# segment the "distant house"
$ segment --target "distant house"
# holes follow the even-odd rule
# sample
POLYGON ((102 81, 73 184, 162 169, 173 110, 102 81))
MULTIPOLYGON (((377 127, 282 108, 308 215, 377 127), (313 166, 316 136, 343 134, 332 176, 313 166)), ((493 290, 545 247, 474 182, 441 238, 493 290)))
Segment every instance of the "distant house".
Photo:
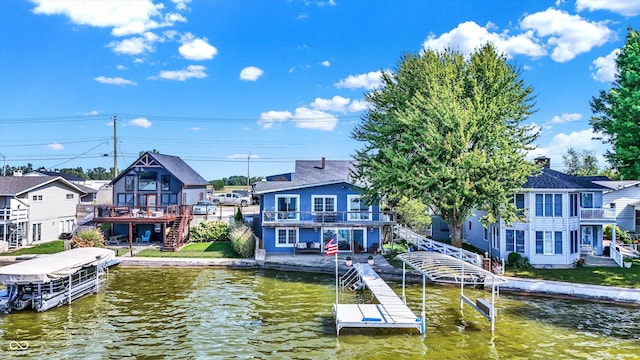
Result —
POLYGON ((612 208, 615 212, 617 225, 623 230, 640 232, 640 180, 628 180, 626 181, 595 181, 595 183, 606 188, 603 194, 603 201, 604 207, 612 208))
POLYGON ((323 159, 319 161, 295 161, 295 173, 272 176, 254 185, 254 194, 260 197, 260 227, 262 246, 266 252, 277 253, 324 253, 324 244, 334 236, 337 237, 340 252, 354 253, 361 252, 376 252, 379 248, 384 234, 390 234, 390 229, 395 223, 395 218, 391 212, 381 212, 378 205, 365 203, 361 197, 358 184, 354 183, 350 176, 353 165, 351 161, 331 161, 323 159))
POLYGON ((70 174, 55 171, 35 170, 23 174, 23 176, 44 176, 61 177, 69 182, 74 184, 86 193, 81 199, 82 202, 91 202, 95 200, 98 192, 98 188, 94 186, 98 183, 102 185, 110 181, 95 181, 87 180, 78 176, 70 174))
POLYGON ((76 222, 76 207, 80 202, 80 198, 86 194, 83 189, 61 177, 43 176, 10 176, 0 178, 0 240, 7 241, 11 248, 19 247, 42 241, 50 241, 58 239, 61 233, 71 232, 76 222))
POLYGON ((146 152, 112 181, 113 198, 110 203, 96 206, 94 217, 95 223, 112 225, 112 236, 119 239, 126 238, 127 243, 145 240, 162 243, 162 250, 173 251, 180 247, 188 237, 188 226, 192 218, 191 209, 192 205, 206 198, 207 181, 181 159, 175 156, 146 152), (143 235, 150 234, 150 239, 143 235))
POLYGON ((566 267, 571 265, 583 254, 602 255, 604 251, 603 234, 603 227, 608 224, 615 224, 617 218, 613 209, 604 206, 603 193, 608 189, 597 182, 608 180, 604 177, 582 177, 569 175, 550 169, 548 157, 536 161, 543 161, 545 166, 541 174, 529 178, 521 190, 516 192, 513 197, 514 204, 525 214, 526 221, 507 224, 502 220, 484 229, 479 220, 483 214, 479 212, 467 220, 462 234, 466 240, 476 247, 487 252, 490 256, 506 259, 509 253, 515 252, 527 257, 533 266, 566 267))

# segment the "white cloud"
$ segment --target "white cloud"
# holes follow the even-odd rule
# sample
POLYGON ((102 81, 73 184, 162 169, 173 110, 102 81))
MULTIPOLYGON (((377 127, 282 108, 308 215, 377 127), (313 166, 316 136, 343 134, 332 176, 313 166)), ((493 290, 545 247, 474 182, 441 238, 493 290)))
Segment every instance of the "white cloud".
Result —
POLYGON ((443 50, 448 48, 452 48, 464 54, 469 54, 481 46, 489 42, 493 44, 499 51, 503 52, 508 56, 519 55, 517 54, 533 57, 538 57, 546 55, 546 51, 535 37, 532 31, 528 31, 518 35, 512 36, 506 31, 500 33, 488 31, 496 26, 490 23, 483 27, 472 21, 468 21, 458 25, 455 29, 438 37, 432 34, 423 42, 423 49, 443 50))
POLYGON ((324 60, 321 64, 326 67, 330 67, 331 65, 331 64, 328 60, 324 60))
POLYGON ((377 71, 375 72, 370 72, 366 74, 351 75, 335 84, 334 85, 337 89, 344 88, 352 89, 363 88, 369 90, 371 90, 381 85, 381 79, 382 71, 377 71))
POLYGON ((198 38, 194 37, 191 33, 187 33, 181 38, 182 45, 178 49, 181 56, 183 56, 185 59, 197 61, 204 60, 211 60, 216 54, 217 56, 218 51, 215 47, 209 44, 207 38, 198 38))
POLYGON ((57 151, 64 150, 64 146, 58 143, 52 143, 47 145, 46 144, 46 148, 57 151))
POLYGON ((591 74, 592 78, 598 81, 605 82, 613 82, 617 73, 617 69, 616 60, 620 52, 620 49, 615 49, 605 57, 599 57, 595 60, 593 62, 594 67, 596 68, 596 72, 591 74))
POLYGON ((153 52, 155 49, 153 43, 154 37, 134 37, 118 41, 113 41, 108 44, 107 47, 111 48, 115 53, 129 55, 137 55, 141 54, 145 52, 153 52))
POLYGON ((34 14, 55 15, 62 15, 68 17, 73 24, 105 28, 112 28, 113 36, 123 36, 133 34, 142 33, 150 29, 170 24, 160 24, 152 18, 161 18, 162 4, 155 4, 150 0, 124 1, 108 1, 104 0, 92 1, 63 1, 32 0, 36 5, 33 10, 34 14))
POLYGON ((251 159, 256 159, 261 157, 257 154, 253 154, 233 153, 235 154, 228 155, 227 158, 230 159, 246 159, 250 158, 251 159))
POLYGON ((208 75, 204 72, 206 71, 206 67, 199 65, 189 65, 186 69, 180 70, 164 70, 160 72, 157 76, 153 76, 149 78, 153 80, 158 79, 165 79, 172 80, 183 81, 187 80, 191 78, 204 78, 208 75))
POLYGON ((549 121, 550 124, 559 124, 569 122, 573 122, 578 121, 584 117, 580 114, 575 113, 567 114, 569 113, 564 113, 560 116, 555 116, 550 120, 549 121))
POLYGON ((334 130, 337 124, 338 118, 328 113, 316 110, 309 109, 304 107, 301 107, 296 109, 295 113, 292 118, 292 120, 296 126, 295 127, 319 130, 328 131, 334 130))
POLYGON ((121 70, 127 70, 128 68, 124 65, 118 64, 120 65, 116 65, 116 69, 121 70))
POLYGON ((635 16, 640 14, 640 2, 636 0, 576 0, 576 8, 578 12, 588 8, 589 11, 606 10, 626 16, 635 16))
POLYGON ((87 112, 82 112, 79 114, 89 116, 95 115, 97 115, 100 113, 96 110, 92 110, 87 112))
POLYGON ((94 80, 98 82, 103 84, 118 85, 137 85, 137 83, 133 81, 119 77, 114 77, 108 78, 103 76, 99 76, 94 78, 94 80))
POLYGON ((177 10, 183 11, 188 9, 188 4, 192 1, 190 0, 172 0, 172 2, 176 4, 175 6, 177 10))
POLYGON ((295 19, 298 20, 302 20, 308 18, 308 14, 302 13, 301 13, 297 15, 295 19))
POLYGON ((261 113, 260 118, 258 122, 259 125, 266 129, 272 128, 275 123, 281 123, 286 121, 290 119, 293 115, 288 111, 270 111, 261 113))
POLYGON ((546 146, 542 146, 530 151, 527 155, 527 159, 532 160, 536 157, 541 156, 545 156, 550 158, 552 168, 563 168, 562 156, 566 155, 567 149, 572 148, 580 153, 584 151, 591 151, 598 160, 600 166, 606 166, 607 163, 604 157, 605 153, 610 145, 603 144, 601 140, 593 139, 603 136, 600 134, 594 133, 592 129, 586 129, 584 130, 571 132, 570 134, 560 133, 553 137, 546 146))
POLYGON ((137 58, 133 60, 134 63, 139 64, 144 63, 144 60, 141 58, 137 58))
POLYGON ((241 70, 240 75, 240 79, 246 81, 255 81, 263 75, 263 70, 257 67, 253 66, 248 66, 241 70))
POLYGON ((590 22, 577 15, 572 15, 560 10, 549 8, 547 10, 529 15, 523 18, 521 22, 521 28, 534 30, 539 37, 548 37, 547 43, 549 47, 553 48, 551 55, 552 59, 557 62, 566 62, 571 60, 579 54, 590 51, 593 47, 605 44, 613 34, 611 30, 606 26, 604 22, 590 22))
POLYGON ((340 112, 345 112, 346 108, 350 101, 350 99, 339 96, 335 96, 331 99, 316 98, 310 105, 316 110, 340 112))
POLYGON ((129 125, 132 126, 138 127, 147 128, 151 127, 152 124, 148 119, 144 118, 137 118, 128 122, 129 125))
POLYGON ((347 109, 350 112, 358 112, 363 111, 369 109, 370 105, 371 104, 366 101, 362 100, 353 100, 347 109))
POLYGON ((186 130, 191 131, 198 131, 203 130, 199 127, 189 127, 191 128, 187 128, 186 130))

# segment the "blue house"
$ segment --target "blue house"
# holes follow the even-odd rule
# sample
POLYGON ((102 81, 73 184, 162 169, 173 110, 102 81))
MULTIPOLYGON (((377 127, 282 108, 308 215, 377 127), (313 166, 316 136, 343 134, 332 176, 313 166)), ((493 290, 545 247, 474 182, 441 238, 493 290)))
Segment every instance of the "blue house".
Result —
POLYGON ((501 220, 484 229, 479 220, 484 214, 479 212, 468 219, 463 230, 463 237, 478 249, 485 250, 490 256, 507 259, 509 253, 516 252, 529 259, 530 263, 537 267, 569 267, 583 255, 603 255, 607 245, 603 237, 603 226, 616 224, 615 209, 604 207, 603 194, 608 189, 598 183, 608 178, 600 176, 592 177, 573 176, 550 169, 548 157, 535 159, 544 165, 542 173, 529 177, 521 189, 514 193, 513 202, 523 213, 526 220, 508 224, 501 220))
POLYGON ((391 228, 395 223, 395 215, 389 211, 381 211, 378 205, 365 203, 360 195, 359 186, 352 181, 350 176, 353 166, 352 161, 331 161, 323 159, 319 161, 295 161, 295 172, 271 177, 254 185, 254 193, 260 197, 261 231, 261 245, 267 252, 278 253, 324 253, 324 244, 334 236, 338 239, 339 251, 345 253, 374 252, 378 251, 383 237, 390 234, 391 228))
POLYGON ((206 198, 207 181, 181 159, 175 156, 146 152, 123 171, 110 183, 113 189, 113 203, 96 206, 94 222, 112 225, 112 241, 125 240, 128 244, 134 241, 157 242, 162 243, 162 249, 166 251, 174 251, 182 245, 188 237, 189 224, 193 217, 191 211, 192 205, 206 198))

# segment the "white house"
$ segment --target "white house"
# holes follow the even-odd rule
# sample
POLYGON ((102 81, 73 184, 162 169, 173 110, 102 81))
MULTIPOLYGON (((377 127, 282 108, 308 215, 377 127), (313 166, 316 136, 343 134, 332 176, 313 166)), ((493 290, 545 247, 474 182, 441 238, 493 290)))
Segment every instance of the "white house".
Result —
POLYGON ((7 241, 10 247, 19 247, 41 241, 49 241, 58 239, 60 234, 66 232, 71 232, 76 221, 76 207, 80 202, 81 197, 87 194, 81 188, 61 177, 41 176, 7 176, 0 178, 0 241, 7 241))
POLYGON ((597 181, 594 183, 608 188, 603 193, 603 202, 604 206, 615 210, 617 225, 623 230, 640 232, 640 180, 628 180, 626 181, 597 181))
POLYGON ((517 208, 522 209, 526 221, 507 224, 502 220, 484 229, 479 220, 483 214, 478 213, 468 219, 463 235, 466 240, 479 249, 485 249, 489 256, 507 259, 509 253, 516 252, 529 259, 530 263, 537 267, 569 267, 583 254, 602 255, 604 251, 603 234, 603 226, 616 223, 615 210, 604 206, 603 193, 608 189, 596 182, 605 181, 607 177, 582 177, 569 175, 550 169, 548 158, 535 160, 543 161, 545 165, 541 174, 529 178, 521 190, 515 193, 513 200, 517 208))

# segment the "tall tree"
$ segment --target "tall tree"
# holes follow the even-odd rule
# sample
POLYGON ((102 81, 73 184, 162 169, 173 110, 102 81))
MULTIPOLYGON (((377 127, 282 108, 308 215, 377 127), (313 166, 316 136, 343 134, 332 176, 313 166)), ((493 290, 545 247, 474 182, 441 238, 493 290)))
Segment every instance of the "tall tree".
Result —
POLYGON ((593 176, 599 174, 598 161, 591 151, 584 150, 582 153, 578 153, 575 149, 569 147, 567 154, 563 155, 563 161, 566 169, 566 173, 577 176, 593 176))
POLYGON ((520 188, 528 176, 535 172, 536 166, 525 159, 525 153, 539 134, 521 124, 533 113, 535 105, 531 87, 525 85, 518 70, 506 61, 506 57, 496 51, 493 45, 486 44, 467 57, 451 50, 440 52, 429 50, 416 55, 410 54, 402 57, 395 72, 383 74, 381 87, 367 94, 366 99, 372 106, 363 116, 362 122, 352 131, 352 138, 364 143, 364 147, 356 152, 357 165, 353 175, 369 184, 364 194, 367 200, 376 201, 381 195, 404 196, 418 200, 431 207, 432 211, 448 223, 453 244, 461 246, 463 224, 474 208, 486 211, 485 223, 494 222, 498 217, 511 221, 519 216, 512 202, 514 189, 520 188))
POLYGON ((609 91, 601 90, 597 98, 593 97, 590 105, 594 115, 591 119, 591 123, 594 129, 608 135, 610 141, 613 146, 612 150, 607 152, 606 156, 610 163, 616 168, 623 179, 640 179, 640 45, 640 32, 629 28, 626 43, 616 60, 617 72, 615 79, 609 91))

